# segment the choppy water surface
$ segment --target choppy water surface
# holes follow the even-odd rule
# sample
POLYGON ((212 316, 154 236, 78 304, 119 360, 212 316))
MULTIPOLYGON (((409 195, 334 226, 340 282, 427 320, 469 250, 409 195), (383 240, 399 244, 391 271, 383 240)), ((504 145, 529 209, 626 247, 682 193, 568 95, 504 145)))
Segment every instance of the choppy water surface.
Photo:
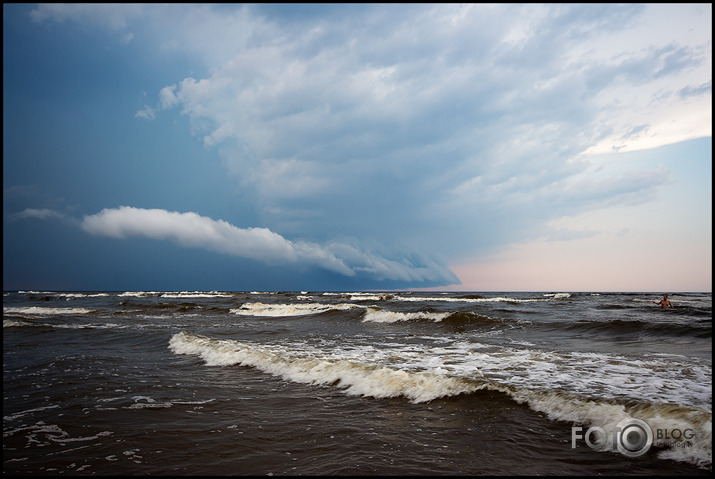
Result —
POLYGON ((625 293, 524 293, 124 292, 5 292, 3 299, 3 458, 5 474, 286 474, 323 475, 350 474, 707 474, 711 473, 712 333, 712 294, 672 293, 673 311, 657 308, 658 295, 625 293), (643 420, 654 433, 653 444, 635 458, 618 451, 617 430, 624 420, 643 420), (604 432, 611 439, 596 451, 579 436, 590 429, 604 432))

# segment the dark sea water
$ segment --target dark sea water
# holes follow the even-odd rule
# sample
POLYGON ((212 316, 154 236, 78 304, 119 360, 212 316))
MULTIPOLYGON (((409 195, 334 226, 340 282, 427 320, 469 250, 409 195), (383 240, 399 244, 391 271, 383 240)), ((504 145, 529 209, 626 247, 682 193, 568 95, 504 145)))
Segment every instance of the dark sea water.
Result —
POLYGON ((3 298, 3 473, 9 475, 389 475, 711 475, 712 469, 712 293, 672 293, 673 310, 662 310, 654 304, 661 296, 647 293, 445 293, 79 292, 5 292, 3 298))

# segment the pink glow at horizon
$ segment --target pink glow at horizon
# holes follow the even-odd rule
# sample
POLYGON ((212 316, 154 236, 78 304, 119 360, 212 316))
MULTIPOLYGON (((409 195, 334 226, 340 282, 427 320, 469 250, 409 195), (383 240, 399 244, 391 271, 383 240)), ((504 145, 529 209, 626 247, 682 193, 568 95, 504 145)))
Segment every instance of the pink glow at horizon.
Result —
POLYGON ((679 255, 663 255, 658 251, 669 251, 655 246, 639 248, 635 245, 625 245, 620 250, 610 245, 587 239, 570 242, 537 242, 513 246, 508 251, 486 261, 453 265, 452 269, 462 281, 462 285, 455 285, 444 289, 456 291, 569 291, 695 292, 712 292, 712 252, 704 257, 691 248, 683 250, 679 255), (584 256, 583 251, 593 251, 592 255, 584 256))

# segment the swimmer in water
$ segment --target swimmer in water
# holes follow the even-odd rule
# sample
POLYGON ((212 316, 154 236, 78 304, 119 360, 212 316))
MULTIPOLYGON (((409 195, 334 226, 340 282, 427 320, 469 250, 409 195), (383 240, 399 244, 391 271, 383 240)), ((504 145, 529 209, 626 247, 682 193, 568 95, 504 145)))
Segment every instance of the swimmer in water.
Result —
POLYGON ((672 303, 668 300, 668 296, 664 294, 663 299, 660 301, 654 303, 657 304, 661 305, 661 309, 673 308, 673 307, 672 303))

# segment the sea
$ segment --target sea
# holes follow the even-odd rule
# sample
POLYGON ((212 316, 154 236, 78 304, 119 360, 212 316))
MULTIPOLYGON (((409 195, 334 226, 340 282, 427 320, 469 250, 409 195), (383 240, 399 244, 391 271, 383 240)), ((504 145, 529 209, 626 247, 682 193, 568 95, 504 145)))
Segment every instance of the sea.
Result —
POLYGON ((3 475, 366 475, 712 475, 712 293, 670 293, 673 309, 664 310, 655 304, 663 294, 586 292, 321 292, 125 291, 111 292, 4 291, 3 296, 3 475))

